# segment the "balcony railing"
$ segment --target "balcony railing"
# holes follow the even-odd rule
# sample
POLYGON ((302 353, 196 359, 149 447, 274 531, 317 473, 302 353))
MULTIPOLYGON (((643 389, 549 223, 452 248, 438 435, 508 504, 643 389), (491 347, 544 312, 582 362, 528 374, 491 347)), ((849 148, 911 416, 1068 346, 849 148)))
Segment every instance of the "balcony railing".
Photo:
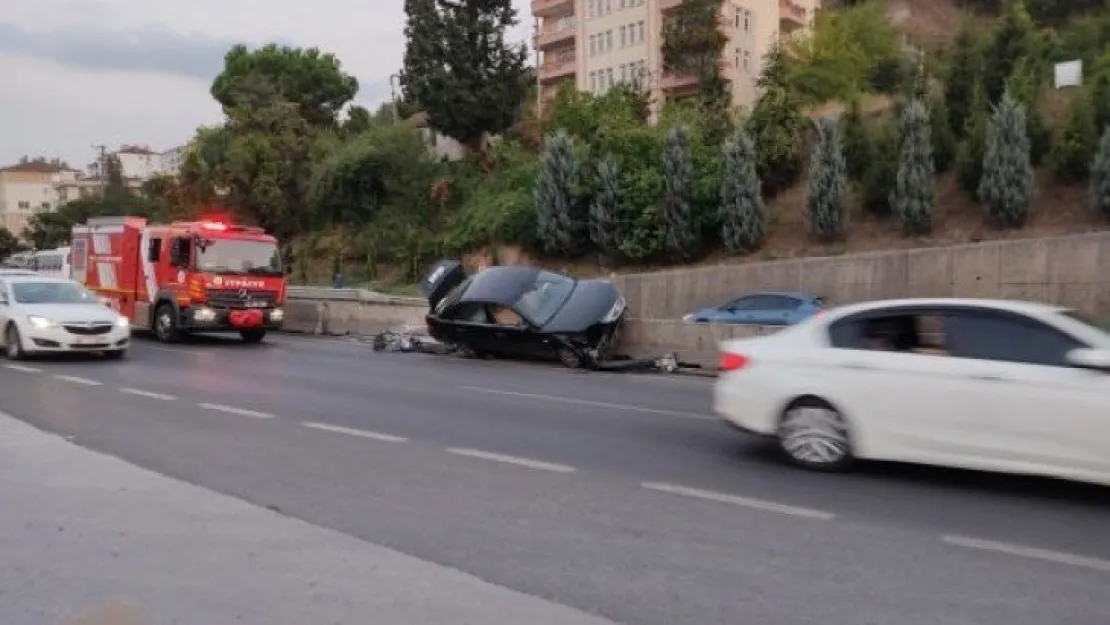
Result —
POLYGON ((693 87, 698 85, 699 81, 697 75, 693 74, 686 74, 664 73, 659 80, 659 88, 665 91, 678 90, 693 87))
POLYGON ((537 74, 539 81, 544 82, 574 74, 577 67, 576 58, 572 56, 570 57, 561 57, 548 62, 543 63, 538 67, 537 74))
POLYGON ((805 9, 791 0, 779 0, 780 18, 780 25, 785 30, 793 30, 798 28, 805 27, 808 23, 808 17, 805 9))
POLYGON ((542 48, 575 37, 577 30, 575 19, 568 20, 560 20, 558 24, 550 28, 545 28, 536 33, 534 43, 537 48, 542 48))
POLYGON ((556 12, 568 8, 573 8, 574 4, 574 0, 531 0, 531 11, 532 15, 537 17, 556 12))

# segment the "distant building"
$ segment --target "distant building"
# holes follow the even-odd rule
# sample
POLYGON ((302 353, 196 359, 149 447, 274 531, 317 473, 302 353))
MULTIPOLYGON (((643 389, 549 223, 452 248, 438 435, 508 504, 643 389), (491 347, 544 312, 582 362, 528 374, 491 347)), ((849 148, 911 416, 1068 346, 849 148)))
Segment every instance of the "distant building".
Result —
MULTIPOLYGON (((677 99, 696 93, 698 76, 669 74, 663 69, 662 44, 664 28, 684 0, 531 0, 531 13, 536 19, 534 45, 541 58, 537 70, 541 104, 549 102, 559 87, 565 84, 583 91, 601 93, 618 84, 638 82, 652 95, 656 108, 667 99, 677 99)), ((822 0, 725 0, 719 8, 719 22, 727 43, 720 59, 722 77, 729 83, 734 105, 749 107, 757 97, 755 82, 762 69, 763 58, 775 42, 796 37, 810 27, 822 0)))
POLYGON ((430 127, 427 112, 419 112, 406 119, 404 123, 418 132, 431 152, 437 157, 449 160, 460 160, 465 154, 465 147, 456 140, 438 133, 430 127))
POLYGON ((188 145, 183 145, 165 151, 160 154, 160 172, 164 175, 175 176, 179 174, 183 159, 188 148, 188 145))
POLYGON ((59 188, 77 182, 80 172, 56 161, 49 162, 38 160, 0 168, 0 225, 16 235, 20 235, 32 215, 55 210, 60 202, 64 202, 59 193, 59 188))

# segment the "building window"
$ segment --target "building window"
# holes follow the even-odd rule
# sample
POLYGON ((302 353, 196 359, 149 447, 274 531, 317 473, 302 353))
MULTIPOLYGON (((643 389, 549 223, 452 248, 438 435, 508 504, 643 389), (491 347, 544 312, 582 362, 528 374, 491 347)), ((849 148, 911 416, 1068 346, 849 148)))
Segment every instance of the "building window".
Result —
POLYGON ((26 201, 19 201, 18 204, 18 208, 24 210, 29 210, 30 208, 30 202, 26 201))
POLYGON ((606 44, 606 50, 613 50, 613 30, 609 30, 605 32, 606 44))
POLYGON ((607 83, 610 87, 615 84, 614 77, 614 68, 607 68, 606 72, 607 74, 607 83))
POLYGON ((587 14, 589 19, 595 18, 596 12, 597 0, 586 0, 587 6, 587 14))
POLYGON ((595 93, 598 91, 598 86, 597 75, 596 71, 590 71, 589 74, 589 91, 595 93))
POLYGON ((622 25, 619 29, 620 33, 620 44, 622 48, 627 47, 628 43, 627 36, 627 27, 622 25))
POLYGON ((642 44, 645 40, 645 22, 642 20, 637 23, 637 30, 638 32, 637 41, 642 44))
POLYGON ((51 206, 51 202, 42 202, 40 207, 44 210, 50 210, 51 206))
POLYGON ((747 33, 751 32, 752 26, 752 14, 750 10, 744 9, 743 12, 743 31, 747 33))
POLYGON ((742 66, 743 70, 747 72, 751 72, 751 53, 747 50, 743 50, 742 66))

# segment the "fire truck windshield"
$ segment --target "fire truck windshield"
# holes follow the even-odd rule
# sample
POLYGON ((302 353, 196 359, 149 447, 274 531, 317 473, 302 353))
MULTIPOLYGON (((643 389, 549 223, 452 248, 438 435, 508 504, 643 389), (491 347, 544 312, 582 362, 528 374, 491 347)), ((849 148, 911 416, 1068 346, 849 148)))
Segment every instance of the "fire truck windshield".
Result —
POLYGON ((210 239, 204 241, 204 245, 197 245, 196 267, 199 271, 210 272, 241 273, 259 275, 283 275, 277 245, 268 242, 225 239, 210 239))

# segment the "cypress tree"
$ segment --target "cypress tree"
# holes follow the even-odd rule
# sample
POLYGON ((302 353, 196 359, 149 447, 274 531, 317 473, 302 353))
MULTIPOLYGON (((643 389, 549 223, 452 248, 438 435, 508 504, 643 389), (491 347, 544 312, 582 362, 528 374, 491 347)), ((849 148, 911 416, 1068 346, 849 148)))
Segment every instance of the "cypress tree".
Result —
POLYGON ((1073 183, 1082 181, 1086 179, 1098 147, 1098 130, 1094 114, 1094 108, 1087 93, 1080 92, 1072 102, 1069 108, 1067 120, 1055 143, 1049 156, 1049 162, 1053 172, 1063 180, 1073 183))
POLYGON ((574 215, 577 200, 575 191, 579 176, 573 142, 569 135, 561 130, 548 137, 541 161, 541 168, 534 191, 534 201, 537 225, 537 237, 547 252, 568 255, 581 251, 581 228, 574 215))
POLYGON ((841 126, 843 134, 843 143, 845 159, 849 178, 853 181, 861 182, 874 157, 874 148, 863 115, 859 99, 855 98, 851 102, 848 109, 841 118, 841 126))
POLYGON ((921 101, 913 100, 903 111, 901 122, 902 145, 895 187, 891 194, 890 204, 901 225, 903 232, 908 235, 921 235, 931 232, 936 199, 935 180, 929 112, 921 101))
POLYGON ((756 158, 754 144, 746 133, 738 130, 726 144, 724 150, 724 165, 720 193, 720 205, 721 237, 726 250, 731 254, 741 254, 753 252, 759 249, 764 240, 766 232, 766 211, 762 196, 761 185, 756 168, 756 158))
POLYGON ((616 261, 620 255, 620 245, 622 234, 619 169, 612 157, 606 157, 597 166, 596 188, 590 204, 589 219, 590 238, 601 254, 610 262, 616 261))
POLYGON ((978 189, 978 196, 986 207, 989 219, 996 225, 1002 227, 1016 227, 1022 225, 1027 218, 1034 191, 1034 173, 1030 158, 1030 143, 1026 133, 1026 120, 1024 107, 1006 91, 993 112, 986 134, 986 149, 983 161, 983 176, 978 189))
POLYGON ((663 210, 666 246, 668 250, 676 259, 687 260, 695 253, 698 243, 698 235, 690 200, 693 191, 694 175, 693 159, 687 130, 680 124, 670 130, 666 138, 664 182, 665 188, 663 210))
POLYGON ((807 207, 811 222, 811 232, 816 238, 826 241, 838 239, 843 235, 845 226, 844 211, 844 200, 847 189, 847 174, 839 130, 836 121, 830 118, 823 118, 818 123, 818 142, 812 153, 809 176, 809 194, 807 198, 807 207))
POLYGON ((1108 219, 1110 219, 1110 123, 1104 127, 1096 156, 1091 167, 1090 184, 1090 199, 1095 210, 1108 219))

